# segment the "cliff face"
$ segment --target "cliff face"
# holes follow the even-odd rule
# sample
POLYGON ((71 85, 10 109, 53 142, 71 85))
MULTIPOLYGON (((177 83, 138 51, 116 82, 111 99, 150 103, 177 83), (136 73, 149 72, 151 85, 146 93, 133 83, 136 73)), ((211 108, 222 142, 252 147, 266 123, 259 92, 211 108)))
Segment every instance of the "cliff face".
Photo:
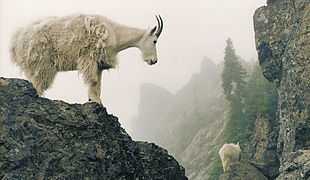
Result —
POLYGON ((308 179, 310 176, 309 158, 310 138, 310 0, 268 0, 266 6, 258 9, 254 15, 254 19, 256 39, 256 44, 259 56, 260 65, 266 78, 271 81, 275 81, 278 85, 279 101, 279 124, 278 151, 281 161, 280 174, 278 179, 308 179))
POLYGON ((278 120, 277 118, 273 119, 265 115, 260 115, 262 116, 258 116, 255 122, 255 128, 252 137, 252 143, 249 148, 251 156, 250 159, 251 161, 256 163, 256 167, 261 170, 264 175, 270 179, 273 179, 278 176, 279 160, 277 154, 277 142, 278 132, 279 128, 277 124, 278 120))
POLYGON ((38 97, 35 91, 30 83, 26 81, 17 79, 6 79, 2 78, 0 81, 0 179, 37 179, 41 180, 46 179, 77 179, 136 180, 150 180, 154 179, 171 180, 184 180, 186 179, 184 170, 172 156, 168 155, 167 151, 153 144, 133 141, 120 125, 117 118, 107 113, 105 108, 94 103, 78 104, 70 104, 60 101, 54 101, 44 98, 38 97))

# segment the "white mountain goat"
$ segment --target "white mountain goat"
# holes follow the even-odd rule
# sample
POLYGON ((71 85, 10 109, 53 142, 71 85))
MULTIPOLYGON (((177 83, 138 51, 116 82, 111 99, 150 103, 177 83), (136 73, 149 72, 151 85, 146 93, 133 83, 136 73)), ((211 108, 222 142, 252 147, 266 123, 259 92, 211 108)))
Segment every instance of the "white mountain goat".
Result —
POLYGON ((49 88, 52 83, 57 72, 77 70, 81 73, 85 81, 89 85, 88 96, 90 101, 101 103, 100 97, 101 87, 101 78, 102 70, 113 68, 117 65, 116 55, 121 51, 131 47, 139 48, 142 53, 144 61, 151 65, 157 63, 157 56, 156 43, 163 29, 163 22, 161 16, 156 16, 158 25, 149 30, 130 27, 116 23, 103 16, 95 15, 74 15, 64 17, 52 17, 38 21, 24 28, 19 29, 13 36, 10 49, 12 61, 22 68, 27 78, 32 82, 40 97, 48 87, 49 88))
POLYGON ((236 162, 240 161, 241 155, 240 157, 241 150, 239 144, 239 143, 235 144, 224 144, 219 151, 219 155, 221 159, 223 167, 223 171, 225 172, 229 169, 230 165, 236 162))

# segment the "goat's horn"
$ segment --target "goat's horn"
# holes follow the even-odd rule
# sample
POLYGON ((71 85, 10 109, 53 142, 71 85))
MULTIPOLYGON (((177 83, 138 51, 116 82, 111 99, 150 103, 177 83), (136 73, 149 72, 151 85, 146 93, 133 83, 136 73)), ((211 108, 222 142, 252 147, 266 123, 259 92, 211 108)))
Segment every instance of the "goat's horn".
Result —
POLYGON ((156 15, 156 19, 158 24, 157 32, 155 34, 158 38, 162 32, 163 28, 163 21, 160 15, 158 15, 157 17, 156 15))

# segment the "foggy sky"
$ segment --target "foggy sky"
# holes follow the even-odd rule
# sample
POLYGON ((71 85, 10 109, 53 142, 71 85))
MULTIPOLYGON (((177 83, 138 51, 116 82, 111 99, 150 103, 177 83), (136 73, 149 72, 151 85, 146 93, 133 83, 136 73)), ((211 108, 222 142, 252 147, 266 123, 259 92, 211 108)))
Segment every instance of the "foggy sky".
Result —
MULTIPOLYGON (((119 117, 123 127, 130 132, 130 119, 136 114, 139 100, 139 88, 142 83, 153 83, 174 92, 181 88, 188 81, 192 74, 199 71, 199 66, 204 55, 217 62, 222 61, 226 39, 231 36, 238 54, 247 60, 256 59, 252 18, 255 9, 265 4, 265 0, 193 0, 189 1, 167 0, 148 1, 144 0, 132 0, 128 1, 122 0, 0 0, 0 76, 24 78, 17 66, 13 65, 9 60, 8 50, 9 38, 16 28, 27 24, 39 18, 47 16, 59 16, 80 13, 102 14, 119 23, 141 28, 147 28, 156 25, 154 14, 161 14, 164 20, 164 30, 158 42, 158 51, 159 61, 155 66, 150 66, 144 63, 137 49, 130 49, 121 53, 119 57, 120 62, 118 68, 103 73, 102 100, 109 112, 119 117)), ((83 103, 87 101, 87 89, 80 76, 75 72, 58 73, 52 88, 46 92, 46 97, 53 99, 58 99, 73 103, 83 103)), ((152 97, 148 97, 151 102, 152 97)))

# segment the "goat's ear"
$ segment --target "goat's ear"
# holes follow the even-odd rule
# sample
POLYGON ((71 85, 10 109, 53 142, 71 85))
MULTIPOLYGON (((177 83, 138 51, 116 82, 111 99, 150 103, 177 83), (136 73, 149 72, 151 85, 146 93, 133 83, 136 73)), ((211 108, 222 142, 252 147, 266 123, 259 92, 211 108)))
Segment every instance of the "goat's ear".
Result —
POLYGON ((153 27, 155 28, 152 28, 149 35, 154 35, 155 32, 157 28, 157 26, 153 27))

